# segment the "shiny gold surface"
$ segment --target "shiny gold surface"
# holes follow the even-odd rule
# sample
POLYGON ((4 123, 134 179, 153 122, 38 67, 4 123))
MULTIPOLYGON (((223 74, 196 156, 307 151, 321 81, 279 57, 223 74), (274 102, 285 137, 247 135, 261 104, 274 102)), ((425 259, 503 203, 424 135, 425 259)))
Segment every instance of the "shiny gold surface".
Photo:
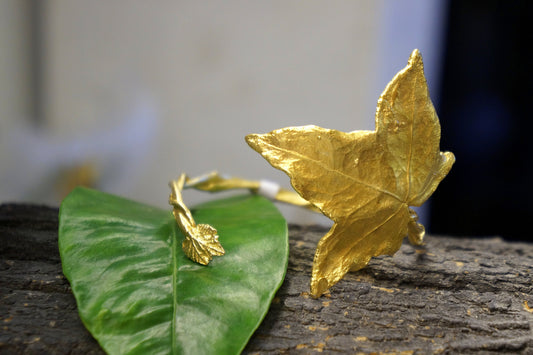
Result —
MULTIPOLYGON (((201 264, 206 265, 211 261, 213 256, 223 256, 225 252, 219 241, 216 229, 209 225, 203 224, 196 225, 191 213, 185 204, 182 197, 181 191, 185 188, 191 188, 204 191, 212 192, 216 192, 234 189, 247 189, 254 193, 258 193, 261 185, 261 181, 255 181, 232 177, 226 177, 219 175, 216 171, 211 173, 194 178, 189 178, 186 174, 182 174, 179 179, 169 182, 171 190, 171 194, 169 198, 169 202, 173 207, 173 213, 180 230, 184 233, 185 237, 182 248, 186 255, 192 260, 201 264)), ((296 193, 282 188, 280 188, 274 199, 283 202, 306 208, 316 212, 321 212, 315 206, 311 204, 296 193)))
MULTIPOLYGON (((204 191, 215 192, 233 189, 247 189, 254 193, 258 193, 261 183, 260 181, 247 180, 234 177, 224 177, 216 172, 211 172, 211 173, 195 178, 187 179, 184 188, 192 188, 204 191)), ((319 209, 296 193, 295 192, 280 188, 274 199, 274 200, 302 207, 309 209, 316 212, 321 212, 319 209)))
POLYGON ((357 270, 366 266, 371 257, 385 254, 391 255, 397 252, 406 234, 412 244, 422 244, 425 229, 417 220, 417 214, 408 206, 419 206, 428 199, 442 179, 446 176, 456 159, 451 152, 440 152, 440 126, 438 118, 430 98, 423 70, 422 58, 418 50, 414 50, 409 59, 407 67, 400 71, 387 86, 378 100, 375 131, 355 131, 347 133, 315 126, 291 127, 276 130, 266 134, 251 134, 246 137, 246 142, 273 166, 287 173, 295 190, 334 221, 334 225, 318 244, 314 259, 311 286, 311 294, 317 298, 337 282, 350 270, 357 270))
POLYGON ((182 248, 188 258, 203 265, 207 265, 211 261, 213 256, 219 256, 224 255, 225 251, 218 240, 218 235, 216 229, 206 224, 196 224, 189 209, 184 204, 181 193, 185 182, 188 178, 183 173, 178 180, 171 181, 169 184, 171 191, 169 202, 173 207, 173 213, 180 229, 184 233, 185 238, 182 244, 182 248))

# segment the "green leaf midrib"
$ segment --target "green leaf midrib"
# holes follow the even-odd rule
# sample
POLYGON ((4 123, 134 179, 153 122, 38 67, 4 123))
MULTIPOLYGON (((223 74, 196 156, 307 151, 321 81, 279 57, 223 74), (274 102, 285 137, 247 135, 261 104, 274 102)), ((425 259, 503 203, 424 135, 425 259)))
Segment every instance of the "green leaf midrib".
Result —
POLYGON ((172 232, 172 240, 171 244, 172 252, 172 281, 173 303, 172 308, 171 331, 171 342, 172 354, 178 354, 176 339, 177 339, 176 332, 176 327, 177 305, 178 300, 177 289, 178 266, 177 259, 177 247, 178 241, 176 229, 173 225, 172 232))

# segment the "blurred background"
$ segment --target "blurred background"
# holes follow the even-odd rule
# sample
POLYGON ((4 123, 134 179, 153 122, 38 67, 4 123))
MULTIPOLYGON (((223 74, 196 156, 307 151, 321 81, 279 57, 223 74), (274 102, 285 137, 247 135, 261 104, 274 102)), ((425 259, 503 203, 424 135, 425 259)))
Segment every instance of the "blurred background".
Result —
MULTIPOLYGON (((529 2, 420 0, 340 1, 169 1, 114 0, 108 1, 0 0, 0 202, 33 202, 56 206, 74 186, 81 184, 168 209, 168 181, 185 171, 190 177, 213 171, 251 179, 269 179, 289 188, 288 176, 276 170, 244 143, 245 134, 264 133, 281 127, 312 124, 344 131, 374 129, 374 116, 377 99, 387 83, 405 64, 414 47, 422 51, 431 95, 442 122, 442 150, 454 151, 458 161, 420 215, 430 232, 457 235, 500 235, 515 239, 523 238, 525 224, 532 215, 529 184, 532 180, 531 145, 527 140, 531 124, 525 108, 531 92, 530 46, 531 30, 526 27, 532 14, 529 2)), ((330 223, 326 218, 294 207, 279 206, 289 221, 300 223, 330 223)), ((184 197, 189 205, 218 197, 201 192, 186 191, 184 197)))

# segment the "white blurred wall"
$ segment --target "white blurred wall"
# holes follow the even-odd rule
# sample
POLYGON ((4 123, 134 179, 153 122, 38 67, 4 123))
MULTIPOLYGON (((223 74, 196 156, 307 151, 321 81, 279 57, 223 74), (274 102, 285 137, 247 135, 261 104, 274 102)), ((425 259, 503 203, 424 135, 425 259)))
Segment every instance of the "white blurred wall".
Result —
MULTIPOLYGON (((113 183, 102 185, 102 189, 160 206, 166 207, 168 192, 167 182, 183 171, 192 176, 216 169, 225 173, 254 179, 269 178, 289 188, 287 176, 274 169, 243 141, 247 133, 261 133, 287 126, 313 124, 345 131, 374 128, 374 113, 378 95, 397 70, 403 68, 412 49, 420 48, 425 58, 437 58, 440 1, 299 1, 166 1, 116 1, 47 0, 44 4, 43 108, 42 119, 46 125, 49 139, 56 143, 57 155, 71 160, 84 155, 80 151, 91 150, 87 157, 101 167, 101 177, 113 183)), ((308 221, 311 215, 295 208, 283 209, 291 220, 308 221)), ((192 192, 185 196, 191 204, 214 197, 201 192, 192 192)), ((433 68, 426 59, 426 68, 433 68)))
MULTIPOLYGON (((17 122, 28 118, 31 113, 30 64, 30 47, 29 43, 30 31, 28 20, 28 2, 19 0, 1 0, 0 5, 0 162, 6 162, 8 153, 4 136, 17 122)), ((0 171, 8 169, 8 165, 0 165, 0 171)))

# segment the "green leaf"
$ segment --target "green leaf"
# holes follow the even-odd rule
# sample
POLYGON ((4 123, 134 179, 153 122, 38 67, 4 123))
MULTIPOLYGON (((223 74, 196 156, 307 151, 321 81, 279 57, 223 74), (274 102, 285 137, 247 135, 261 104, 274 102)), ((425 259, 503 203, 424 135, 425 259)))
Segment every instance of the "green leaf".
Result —
POLYGON ((255 195, 239 196, 205 203, 192 210, 196 222, 210 224, 217 228, 226 255, 214 258, 208 266, 199 265, 187 259, 181 248, 183 237, 169 209, 163 210, 93 190, 77 187, 63 202, 60 209, 59 246, 64 272, 70 283, 77 302, 80 316, 86 327, 109 354, 231 354, 240 352, 264 317, 276 292, 284 278, 288 260, 288 246, 287 227, 285 220, 270 201, 255 195))

